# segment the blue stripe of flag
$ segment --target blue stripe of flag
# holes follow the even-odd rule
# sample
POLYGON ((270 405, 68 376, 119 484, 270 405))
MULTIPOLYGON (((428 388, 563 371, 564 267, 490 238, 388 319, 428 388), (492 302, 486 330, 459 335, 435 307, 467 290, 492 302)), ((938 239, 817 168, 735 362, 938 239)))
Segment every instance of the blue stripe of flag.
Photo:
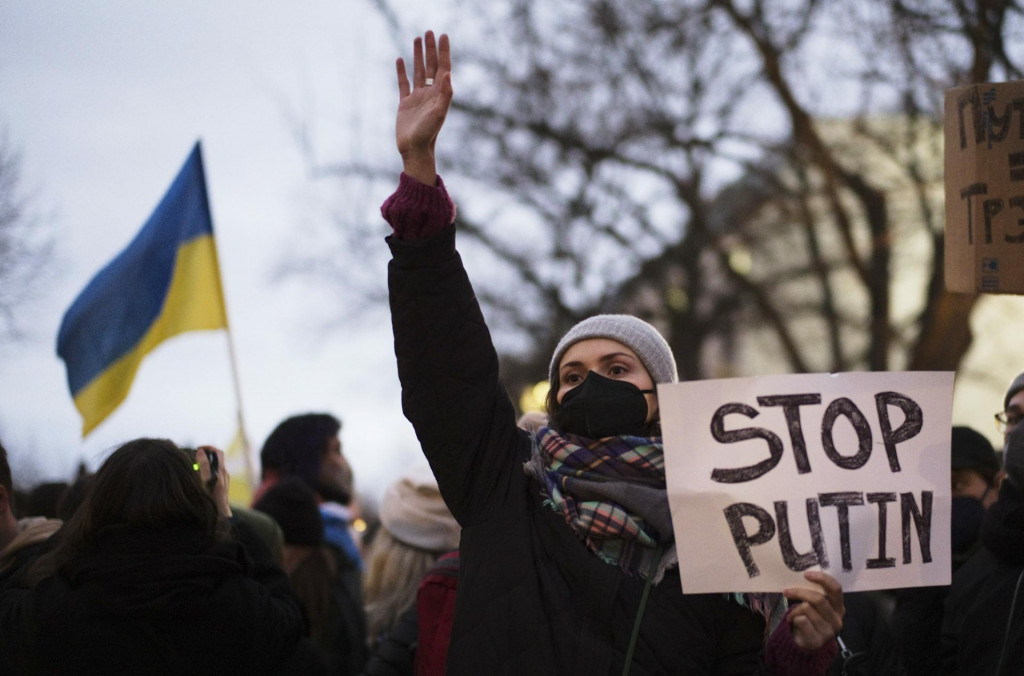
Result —
POLYGON ((69 386, 73 396, 131 349, 141 340, 160 313, 171 282, 178 247, 199 236, 213 234, 200 146, 198 141, 171 186, 133 241, 92 279, 65 314, 58 334, 57 353, 66 363, 69 386))

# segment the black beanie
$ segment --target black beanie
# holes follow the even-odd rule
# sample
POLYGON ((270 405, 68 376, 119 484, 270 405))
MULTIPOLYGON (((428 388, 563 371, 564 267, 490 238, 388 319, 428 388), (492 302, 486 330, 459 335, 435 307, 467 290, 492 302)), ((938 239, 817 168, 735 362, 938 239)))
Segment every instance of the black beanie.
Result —
POLYGON ((991 442, 979 432, 967 426, 954 426, 952 429, 951 470, 988 468, 989 472, 993 475, 1000 470, 1000 464, 991 442))
POLYGON ((290 476, 282 479, 272 486, 252 507, 272 517, 281 526, 286 544, 301 546, 317 546, 323 543, 323 522, 315 493, 303 480, 296 476, 290 476))

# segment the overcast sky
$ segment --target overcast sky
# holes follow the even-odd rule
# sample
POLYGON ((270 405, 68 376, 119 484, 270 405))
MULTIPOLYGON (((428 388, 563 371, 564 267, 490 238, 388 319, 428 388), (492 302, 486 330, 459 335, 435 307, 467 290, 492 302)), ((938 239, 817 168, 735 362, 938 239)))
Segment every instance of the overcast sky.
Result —
MULTIPOLYGON (((391 188, 386 187, 346 194, 331 184, 311 181, 290 122, 303 121, 319 159, 341 161, 385 160, 400 169, 393 142, 395 49, 390 31, 367 0, 298 0, 288 3, 257 3, 235 0, 142 3, 126 0, 9 0, 0 4, 0 129, 21 155, 22 181, 56 246, 52 262, 40 272, 36 298, 17 309, 21 341, 0 340, 0 434, 23 480, 68 479, 81 459, 94 469, 111 448, 137 436, 167 436, 181 443, 228 445, 235 432, 236 403, 225 332, 192 333, 170 339, 144 360, 127 401, 84 441, 54 343, 62 315, 87 282, 133 238, 176 175, 195 141, 201 139, 248 435, 256 452, 272 427, 289 414, 328 410, 343 419, 342 442, 357 474, 357 486, 372 497, 421 453, 410 426, 402 416, 387 310, 381 304, 357 327, 338 323, 350 301, 344 288, 307 277, 280 277, 274 271, 306 254, 332 252, 344 241, 332 228, 332 207, 380 225, 367 255, 360 251, 361 276, 385 286, 385 225, 376 210, 391 188)), ((998 440, 990 420, 1014 367, 1008 373, 977 385, 958 380, 957 391, 977 408, 954 416, 998 440)), ((401 0, 405 25, 457 33, 458 24, 445 24, 444 7, 401 0)), ((1000 360, 1016 353, 1015 343, 984 324, 985 313, 975 313, 977 344, 1000 360)), ((1007 311, 992 312, 1005 327, 1007 311)), ((401 36, 407 53, 414 35, 401 36)))
MULTIPOLYGON (((17 320, 26 337, 0 344, 0 434, 18 469, 38 480, 68 478, 81 458, 94 468, 113 446, 140 435, 166 436, 180 442, 226 445, 234 434, 236 402, 224 332, 192 333, 168 341, 145 359, 127 401, 84 441, 54 345, 62 314, 91 277, 132 239, 177 173, 196 139, 202 139, 210 197, 248 431, 256 451, 274 425, 289 414, 329 410, 343 419, 342 440, 362 488, 373 495, 420 452, 411 428, 402 416, 386 311, 376 313, 370 327, 325 329, 323 323, 345 303, 338 290, 305 278, 277 278, 274 271, 297 244, 314 249, 328 215, 323 186, 313 188, 290 127, 289 116, 308 122, 323 158, 358 160, 393 148, 394 52, 386 26, 365 2, 354 0, 257 3, 239 1, 142 3, 119 0, 17 0, 0 4, 0 125, 22 157, 22 181, 57 240, 52 281, 41 282, 36 299, 19 307, 17 320)), ((363 196, 370 219, 388 192, 363 196)))

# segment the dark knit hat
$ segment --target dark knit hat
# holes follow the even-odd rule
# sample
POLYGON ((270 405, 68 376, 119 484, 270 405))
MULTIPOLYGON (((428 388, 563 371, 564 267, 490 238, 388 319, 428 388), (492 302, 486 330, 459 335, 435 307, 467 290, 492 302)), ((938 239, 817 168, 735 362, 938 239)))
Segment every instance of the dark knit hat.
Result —
POLYGON ((1009 406, 1009 402, 1016 394, 1024 389, 1024 371, 1023 371, 1017 375, 1010 384, 1005 395, 1003 408, 1004 412, 1009 406))
POLYGON ((990 441, 978 431, 966 426, 953 426, 952 431, 951 462, 951 470, 989 468, 993 474, 999 471, 1000 465, 994 449, 990 441))
POLYGON ((322 544, 324 527, 315 492, 300 478, 295 475, 278 480, 252 507, 272 517, 281 526, 286 544, 301 546, 316 546, 322 544))
POLYGON ((572 345, 583 340, 594 338, 604 338, 614 340, 630 348, 638 357, 652 378, 655 384, 677 382, 678 376, 676 364, 670 347, 664 338, 654 326, 632 315, 612 314, 605 314, 591 317, 578 323, 563 336, 556 347, 549 366, 549 380, 552 390, 558 390, 558 369, 561 358, 572 345))

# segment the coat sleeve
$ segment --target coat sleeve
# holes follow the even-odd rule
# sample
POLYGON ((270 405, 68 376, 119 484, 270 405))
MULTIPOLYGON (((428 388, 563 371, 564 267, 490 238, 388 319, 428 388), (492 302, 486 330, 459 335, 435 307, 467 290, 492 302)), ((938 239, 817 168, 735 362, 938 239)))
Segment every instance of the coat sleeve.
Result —
POLYGON ((412 424, 450 510, 464 528, 485 520, 506 502, 511 494, 526 481, 522 466, 530 450, 527 434, 516 427, 514 407, 499 380, 497 356, 473 289, 455 247, 455 227, 450 226, 435 236, 411 240, 387 239, 394 258, 389 265, 389 293, 398 370, 401 383, 403 412, 412 424))
POLYGON ((287 576, 274 559, 263 539, 246 521, 234 518, 230 524, 233 537, 244 549, 242 557, 246 559, 249 566, 248 575, 244 582, 256 633, 253 639, 253 664, 273 664, 298 649, 301 639, 308 633, 308 622, 300 602, 293 592, 287 576))

